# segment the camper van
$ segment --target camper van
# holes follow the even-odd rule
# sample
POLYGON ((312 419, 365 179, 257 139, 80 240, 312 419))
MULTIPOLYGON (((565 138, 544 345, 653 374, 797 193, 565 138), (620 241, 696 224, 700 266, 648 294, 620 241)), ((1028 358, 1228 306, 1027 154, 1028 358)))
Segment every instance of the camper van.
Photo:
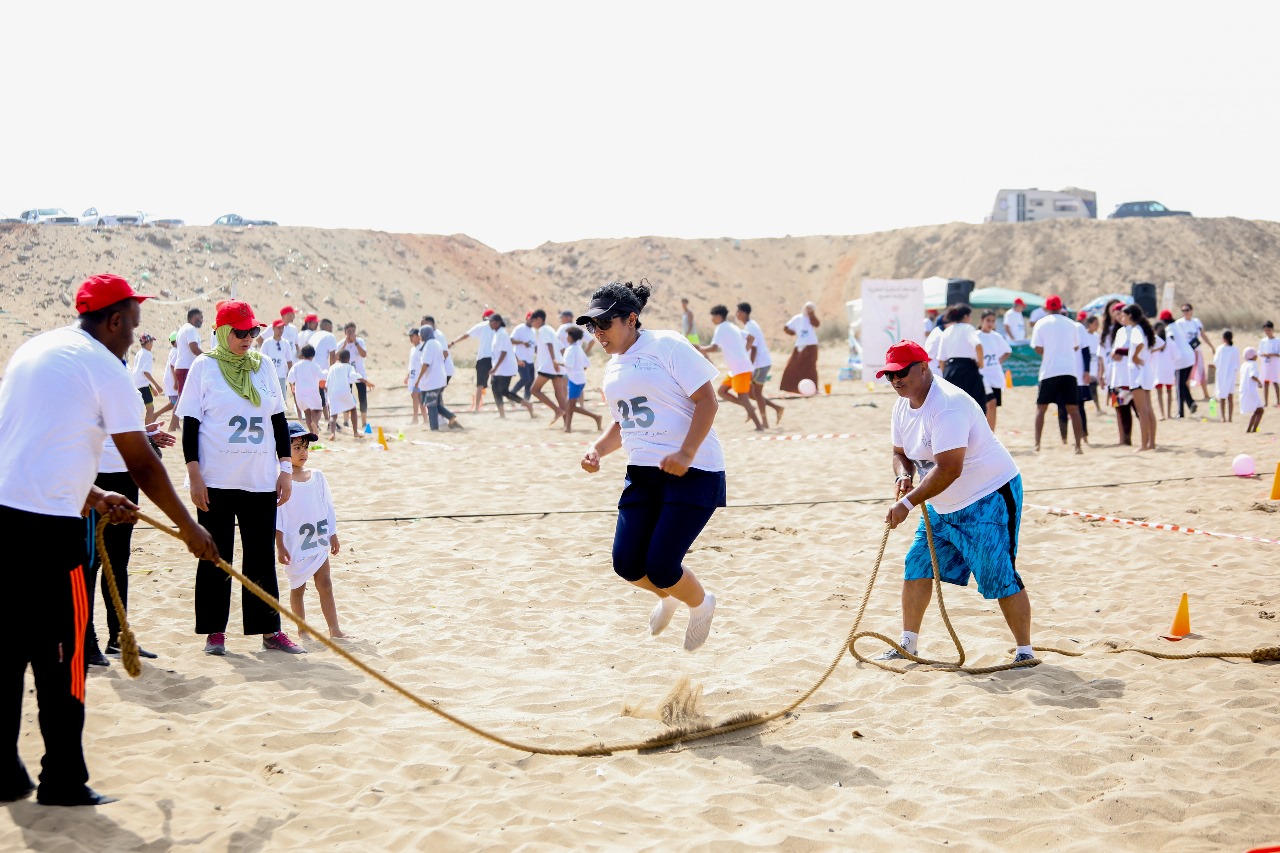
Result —
POLYGON ((989 222, 1016 222, 1066 218, 1096 218, 1096 192, 1074 188, 1066 188, 1060 191, 1042 191, 1035 188, 1025 189, 1003 189, 999 191, 989 222))

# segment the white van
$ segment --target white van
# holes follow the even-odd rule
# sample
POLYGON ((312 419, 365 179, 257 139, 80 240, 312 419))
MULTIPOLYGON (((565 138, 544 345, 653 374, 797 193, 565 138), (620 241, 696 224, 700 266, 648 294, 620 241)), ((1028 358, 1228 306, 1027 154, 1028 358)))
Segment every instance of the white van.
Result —
POLYGON ((987 222, 1016 222, 1066 218, 1096 218, 1096 192, 1068 187, 1061 191, 1042 191, 1035 188, 1025 189, 1000 189, 993 210, 987 222))

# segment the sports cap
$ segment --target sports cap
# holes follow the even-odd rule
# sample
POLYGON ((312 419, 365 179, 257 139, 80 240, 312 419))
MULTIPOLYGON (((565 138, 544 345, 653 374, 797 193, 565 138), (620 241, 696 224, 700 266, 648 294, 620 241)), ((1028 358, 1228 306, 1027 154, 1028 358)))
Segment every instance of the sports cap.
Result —
POLYGON ((296 421, 288 421, 288 430, 290 440, 301 437, 305 437, 308 441, 313 442, 318 441, 318 436, 314 433, 309 432, 304 425, 296 421))
POLYGON ((248 303, 238 300, 230 300, 221 304, 217 311, 215 322, 215 327, 228 325, 235 329, 242 331, 254 328, 263 328, 266 324, 257 321, 251 308, 248 303))
POLYGON ((77 290, 75 305, 79 314, 96 311, 131 297, 139 302, 154 297, 136 293, 125 279, 111 274, 98 274, 84 281, 77 290))
POLYGON ((1046 299, 1044 307, 1046 311, 1053 312, 1061 311, 1063 307, 1063 303, 1061 299, 1058 295, 1051 295, 1046 299))
POLYGON ((291 305, 286 305, 280 309, 280 314, 282 318, 285 314, 296 313, 295 309, 291 305))
POLYGON ((886 372, 894 372, 902 370, 915 363, 922 362, 928 362, 930 358, 926 351, 918 344, 912 341, 904 340, 888 348, 884 368, 876 372, 876 378, 882 378, 886 372))

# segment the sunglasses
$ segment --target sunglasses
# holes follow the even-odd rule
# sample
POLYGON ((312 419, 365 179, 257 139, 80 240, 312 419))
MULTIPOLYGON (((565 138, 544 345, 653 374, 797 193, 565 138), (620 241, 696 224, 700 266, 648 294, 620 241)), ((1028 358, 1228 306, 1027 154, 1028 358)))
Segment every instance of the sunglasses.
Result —
POLYGON ((883 375, 891 381, 906 378, 913 368, 921 362, 917 362, 897 371, 885 371, 883 375))
POLYGON ((260 334, 260 327, 252 327, 249 329, 241 330, 232 328, 230 333, 240 340, 255 338, 260 334))
POLYGON ((584 324, 587 331, 601 331, 608 330, 612 325, 614 319, 626 316, 622 314, 614 313, 610 314, 606 314, 596 318, 588 318, 584 324))

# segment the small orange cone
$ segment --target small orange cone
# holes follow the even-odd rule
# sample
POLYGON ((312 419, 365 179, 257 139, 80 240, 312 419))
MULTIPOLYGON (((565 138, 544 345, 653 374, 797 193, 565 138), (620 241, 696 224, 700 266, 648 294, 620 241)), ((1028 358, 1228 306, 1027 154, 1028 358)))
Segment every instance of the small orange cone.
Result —
POLYGON ((1006 389, 1013 389, 1013 379, 1011 370, 1005 370, 1005 385, 1006 389))
POLYGON ((1277 463, 1276 471, 1270 496, 1270 500, 1280 500, 1280 463, 1277 463))
POLYGON ((1184 592, 1179 605, 1169 634, 1162 638, 1173 641, 1179 641, 1191 633, 1189 615, 1188 595, 1184 592))
POLYGON ((387 441, 384 434, 383 428, 380 425, 377 429, 377 443, 382 447, 384 451, 388 449, 387 441))

